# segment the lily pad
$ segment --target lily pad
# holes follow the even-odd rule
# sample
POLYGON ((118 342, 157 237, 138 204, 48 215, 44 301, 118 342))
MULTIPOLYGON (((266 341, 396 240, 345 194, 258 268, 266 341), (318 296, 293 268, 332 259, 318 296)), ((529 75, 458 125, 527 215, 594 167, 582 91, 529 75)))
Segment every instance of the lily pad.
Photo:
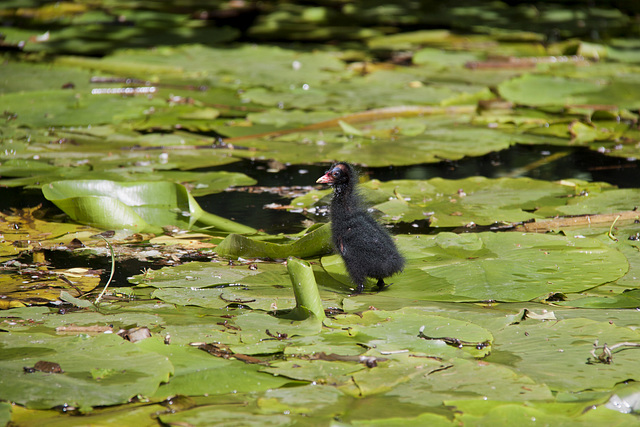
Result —
POLYGON ((446 400, 481 399, 511 401, 547 401, 553 398, 551 392, 546 385, 537 383, 530 378, 502 365, 485 363, 484 361, 472 361, 460 359, 454 359, 448 367, 426 375, 415 377, 409 382, 401 384, 388 393, 389 396, 396 396, 403 402, 409 402, 427 407, 441 405, 446 400), (496 382, 500 382, 503 386, 495 387, 496 382))
POLYGON ((615 364, 586 363, 595 342, 613 344, 620 342, 640 342, 640 336, 637 331, 603 322, 599 322, 583 318, 576 318, 557 321, 540 321, 530 320, 518 325, 510 325, 499 331, 494 332, 496 346, 495 351, 486 361, 490 361, 505 356, 512 359, 511 365, 520 372, 529 376, 537 382, 546 384, 553 391, 573 391, 609 389, 619 382, 630 380, 637 380, 637 351, 633 349, 615 353, 614 358, 615 364), (544 343, 538 339, 544 336, 544 343))
POLYGON ((344 66, 340 60, 331 55, 322 52, 302 53, 276 47, 249 45, 239 46, 235 49, 213 48, 202 45, 186 45, 174 48, 162 48, 157 50, 141 49, 123 50, 100 60, 74 58, 65 59, 60 62, 77 66, 102 70, 106 72, 144 76, 151 73, 169 76, 179 76, 187 69, 192 76, 207 76, 216 86, 237 87, 265 86, 270 87, 287 87, 293 86, 302 87, 303 83, 312 86, 334 79, 339 71, 343 70, 344 66), (237 74, 238 69, 244 70, 242 77, 237 74), (261 67, 255 67, 256 62, 260 62, 261 67))
POLYGON ((197 348, 173 345, 169 346, 156 339, 148 339, 141 342, 139 346, 143 349, 156 355, 165 357, 174 367, 173 375, 170 381, 157 389, 155 397, 164 398, 178 394, 196 396, 194 395, 212 394, 223 395, 228 393, 256 391, 256 384, 260 383, 262 389, 277 388, 285 384, 289 380, 258 372, 260 365, 247 364, 238 360, 229 360, 213 356, 197 348))
POLYGON ((519 104, 533 106, 559 106, 572 105, 605 104, 614 105, 620 108, 636 109, 640 108, 640 102, 633 94, 640 90, 640 85, 637 81, 617 78, 606 82, 581 80, 542 75, 526 74, 524 76, 502 83, 499 87, 500 94, 506 99, 519 104))
POLYGON ((167 382, 174 368, 166 358, 153 352, 144 351, 115 335, 101 335, 92 338, 82 337, 57 337, 40 333, 14 333, 1 335, 2 344, 0 370, 0 398, 34 408, 48 408, 60 405, 74 406, 89 409, 93 406, 112 405, 127 402, 136 395, 153 396, 161 382, 167 382), (22 369, 26 366, 32 366, 40 360, 46 360, 59 364, 63 372, 59 373, 36 372, 27 374, 22 369), (96 377, 91 374, 96 369, 109 370, 109 375, 105 377, 96 377))
MULTIPOLYGON (((100 179, 118 181, 170 181, 187 186, 194 197, 217 193, 221 192, 232 186, 256 185, 255 180, 243 174, 221 171, 200 173, 196 172, 157 170, 152 166, 147 168, 139 167, 110 169, 99 171, 91 169, 89 165, 67 166, 56 165, 39 160, 11 159, 0 165, 0 175, 4 177, 15 177, 10 179, 1 179, 0 184, 9 187, 40 188, 45 184, 60 180, 100 179)), ((98 162, 91 162, 94 166, 98 162)))
MULTIPOLYGON (((170 134, 148 134, 144 135, 112 125, 66 129, 30 129, 5 126, 0 137, 0 142, 11 147, 4 157, 9 160, 3 163, 1 171, 4 176, 16 178, 1 180, 4 185, 26 185, 33 186, 59 179, 71 179, 86 178, 90 172, 92 179, 107 179, 119 181, 134 180, 142 180, 147 175, 151 181, 161 179, 165 171, 170 175, 177 175, 189 183, 198 177, 193 174, 183 175, 170 169, 190 169, 217 166, 234 162, 229 150, 215 147, 213 139, 177 131, 170 134)), ((204 173, 205 182, 207 176, 212 176, 204 173)))
MULTIPOLYGON (((436 236, 402 236, 399 240, 400 251, 409 259, 404 272, 392 279, 393 284, 386 291, 389 296, 437 301, 525 301, 559 292, 566 293, 577 292, 621 278, 629 268, 625 256, 594 239, 534 234, 506 233, 485 233, 458 235, 451 233, 441 233, 436 236)), ((322 258, 323 267, 336 279, 345 283, 349 283, 343 264, 337 255, 322 258)))
POLYGON ((199 262, 192 262, 172 267, 167 267, 157 270, 148 270, 142 274, 133 276, 129 278, 130 283, 158 288, 196 288, 201 289, 213 287, 222 284, 236 283, 249 276, 253 276, 262 272, 264 268, 251 269, 247 266, 236 266, 222 265, 221 263, 199 262))
POLYGON ((276 427, 286 425, 290 422, 291 416, 282 414, 269 414, 249 413, 245 411, 238 411, 238 404, 234 403, 227 406, 218 404, 206 406, 171 414, 164 414, 159 416, 163 423, 185 423, 189 425, 205 425, 214 420, 218 423, 227 423, 230 425, 239 425, 257 427, 276 427))
POLYGON ((600 193, 593 192, 568 200, 566 206, 559 206, 554 209, 562 215, 571 215, 609 213, 634 210, 640 205, 640 190, 631 188, 629 189, 614 189, 600 193))
MULTIPOLYGON (((367 136, 357 137, 341 130, 328 129, 323 131, 301 129, 284 136, 267 139, 257 135, 253 138, 245 137, 233 142, 255 149, 250 151, 238 151, 233 154, 239 157, 257 159, 275 159, 284 163, 306 163, 312 158, 326 162, 339 159, 373 167, 393 165, 406 165, 438 162, 443 159, 456 160, 468 156, 477 156, 504 149, 523 140, 543 142, 541 138, 535 135, 511 135, 468 125, 468 117, 460 115, 454 118, 440 114, 400 122, 388 119, 378 123, 371 119, 369 126, 374 126, 367 136)), ((398 112, 397 117, 403 117, 398 112)))
POLYGON ((563 305, 572 307, 595 308, 625 308, 636 309, 640 307, 640 290, 637 289, 624 292, 618 295, 608 296, 589 296, 575 300, 559 302, 559 305, 563 305))
POLYGON ((561 425, 627 425, 630 421, 621 414, 604 408, 596 408, 593 404, 589 405, 582 402, 576 403, 529 403, 517 404, 501 401, 456 401, 444 402, 456 409, 456 418, 459 422, 482 426, 488 426, 507 423, 517 423, 524 426, 534 426, 541 422, 545 423, 561 425))
POLYGON ((102 228, 119 230, 126 229, 145 232, 162 233, 162 226, 173 225, 188 229, 196 226, 205 227, 214 227, 220 230, 253 233, 254 229, 203 211, 186 189, 181 185, 165 182, 119 183, 103 180, 70 180, 51 183, 42 187, 45 197, 53 202, 73 219, 82 223, 93 224, 102 228))
POLYGON ((34 127, 63 126, 86 126, 94 124, 115 123, 133 120, 142 120, 145 115, 145 110, 163 105, 163 101, 159 99, 149 98, 145 96, 125 98, 100 98, 87 93, 79 93, 62 90, 50 90, 46 91, 0 94, 0 100, 7 111, 17 115, 15 123, 23 126, 34 127))
POLYGON ((362 317, 355 315, 339 316, 331 323, 331 327, 350 327, 352 335, 368 348, 375 349, 376 354, 393 354, 398 351, 403 350, 439 358, 464 357, 471 354, 478 358, 490 352, 492 337, 489 331, 473 323, 431 314, 415 308, 408 308, 392 312, 382 311, 367 312, 367 316, 362 317), (458 340, 469 345, 447 345, 447 339, 458 340))

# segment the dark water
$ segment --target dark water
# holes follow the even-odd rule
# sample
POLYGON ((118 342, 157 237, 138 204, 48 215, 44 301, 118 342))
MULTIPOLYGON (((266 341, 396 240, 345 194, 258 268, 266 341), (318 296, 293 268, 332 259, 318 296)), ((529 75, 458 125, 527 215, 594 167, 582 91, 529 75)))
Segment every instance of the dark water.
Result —
MULTIPOLYGON (((479 157, 465 158, 461 160, 399 167, 360 168, 361 173, 372 179, 384 181, 399 179, 427 179, 438 177, 449 179, 459 179, 475 176, 494 178, 506 176, 523 176, 550 181, 561 179, 575 178, 587 181, 602 181, 622 188, 639 187, 640 183, 638 161, 606 156, 588 149, 547 146, 523 146, 517 145, 505 150, 479 157), (570 154, 531 170, 525 170, 521 168, 559 152, 566 152, 570 154)), ((276 194, 231 191, 198 198, 198 202, 204 210, 222 216, 227 217, 270 233, 287 233, 300 231, 305 227, 302 222, 305 216, 281 210, 262 209, 266 204, 277 203, 285 205, 291 201, 276 194)), ((315 180, 323 174, 329 165, 292 165, 276 173, 268 172, 266 163, 244 160, 235 163, 205 170, 223 170, 243 173, 257 180, 257 185, 268 187, 295 186, 315 186, 315 180)), ((53 214, 61 212, 43 197, 40 190, 0 189, 0 201, 2 209, 31 207, 41 204, 53 214)))
MULTIPOLYGON (((368 168, 360 168, 361 174, 366 174, 369 178, 384 181, 399 179, 427 179, 438 177, 449 179, 459 179, 475 176, 494 178, 506 176, 522 176, 549 181, 572 178, 588 181, 600 181, 615 185, 621 188, 638 187, 640 183, 638 161, 606 156, 586 149, 572 149, 568 151, 567 147, 544 146, 524 146, 516 145, 509 149, 479 157, 467 158, 457 161, 444 161, 439 163, 398 167, 368 168), (570 152, 565 156, 531 170, 524 170, 525 166, 559 152, 570 152)), ((198 202, 206 211, 234 219, 240 222, 271 233, 286 232, 297 232, 304 228, 302 222, 305 216, 280 210, 262 209, 269 203, 289 204, 290 199, 267 193, 253 194, 242 192, 228 192, 198 198, 198 202)), ((267 172, 267 168, 264 162, 253 162, 248 160, 207 170, 224 170, 244 173, 256 179, 259 186, 308 186, 315 185, 315 180, 323 174, 329 165, 292 165, 276 173, 267 172)))

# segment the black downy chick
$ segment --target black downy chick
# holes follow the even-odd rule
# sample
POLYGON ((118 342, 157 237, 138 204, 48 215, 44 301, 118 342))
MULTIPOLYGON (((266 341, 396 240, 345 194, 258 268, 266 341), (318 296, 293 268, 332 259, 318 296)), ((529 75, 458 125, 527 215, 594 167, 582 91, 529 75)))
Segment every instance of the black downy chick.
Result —
POLYGON ((320 178, 315 182, 328 184, 332 186, 334 191, 330 209, 332 238, 335 248, 342 257, 352 282, 357 286, 356 293, 362 293, 367 276, 378 280, 377 285, 381 290, 386 284, 383 279, 401 271, 404 266, 405 260, 398 251, 390 235, 365 209, 357 192, 358 175, 351 165, 343 161, 335 164, 320 178))

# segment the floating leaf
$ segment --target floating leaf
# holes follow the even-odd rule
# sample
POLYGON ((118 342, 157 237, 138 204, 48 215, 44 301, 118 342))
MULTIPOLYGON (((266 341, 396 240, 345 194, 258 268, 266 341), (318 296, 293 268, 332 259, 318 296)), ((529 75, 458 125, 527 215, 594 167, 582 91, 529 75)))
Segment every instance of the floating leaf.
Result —
POLYGON ((635 309, 640 307, 640 290, 636 289, 617 295, 597 297, 599 296, 589 296, 575 300, 559 302, 559 305, 574 307, 593 308, 626 308, 635 309))
POLYGON ((621 414, 595 407, 592 402, 560 403, 545 403, 530 402, 517 404, 512 402, 481 400, 446 401, 445 405, 451 405, 457 411, 455 417, 460 423, 486 426, 513 423, 521 425, 531 425, 531 423, 544 423, 562 425, 625 425, 630 421, 621 414))
POLYGON ((60 166, 41 161, 17 159, 11 159, 0 165, 0 174, 5 177, 17 177, 12 179, 0 179, 0 184, 10 187, 40 188, 44 184, 60 180, 71 179, 100 179, 118 181, 170 181, 190 187, 190 193, 195 197, 221 192, 232 186, 254 185, 257 181, 243 174, 222 171, 210 172, 200 172, 156 170, 152 167, 146 168, 122 168, 118 170, 110 169, 99 171, 83 166, 60 166))
POLYGON ((143 120, 146 109, 163 106, 163 101, 159 99, 149 98, 145 96, 122 98, 109 97, 105 98, 94 96, 90 94, 63 90, 49 90, 46 91, 0 94, 0 100, 5 110, 17 115, 15 123, 23 126, 34 127, 61 126, 86 126, 95 124, 116 123, 133 120, 143 120))
POLYGON ((490 352, 492 337, 489 331, 470 322, 434 315, 425 312, 417 308, 408 308, 391 312, 383 311, 366 312, 368 316, 358 319, 357 315, 340 316, 332 322, 331 327, 349 327, 353 328, 352 334, 367 347, 376 349, 376 354, 394 353, 401 350, 406 350, 440 358, 457 357, 465 357, 465 353, 480 357, 490 352), (453 340, 457 340, 462 344, 458 345, 453 344, 453 340))
POLYGON ((12 406, 10 403, 6 402, 0 402, 0 424, 4 424, 6 425, 10 422, 12 418, 12 413, 11 415, 12 406))
MULTIPOLYGON (((534 234, 506 233, 485 233, 457 235, 452 233, 441 233, 436 236, 404 236, 399 239, 400 250, 408 260, 404 272, 390 280, 394 283, 385 292, 390 296, 438 301, 525 301, 559 292, 565 293, 578 292, 615 280, 626 273, 628 266, 625 256, 594 239, 534 234)), ((323 267, 336 279, 349 284, 343 264, 337 255, 322 258, 323 267)))
POLYGON ((213 356, 197 348, 172 345, 168 346, 156 339, 148 339, 137 344, 141 349, 157 356, 165 358, 171 363, 174 368, 170 382, 159 387, 155 393, 156 397, 164 398, 178 394, 194 396, 209 394, 223 395, 228 393, 254 391, 259 390, 255 386, 260 383, 263 390, 280 387, 289 380, 258 372, 261 366, 244 363, 238 360, 229 360, 213 356))
POLYGON ((640 101, 633 95, 640 90, 640 83, 631 79, 617 78, 606 82, 582 80, 542 75, 525 74, 524 76, 502 83, 499 87, 500 95, 510 101, 520 104, 532 106, 555 106, 601 104, 614 105, 619 108, 640 109, 640 101))
POLYGON ((444 400, 487 399, 494 401, 548 401, 553 397, 547 385, 537 383, 530 378, 502 365, 485 363, 484 361, 472 361, 460 359, 453 359, 447 369, 441 369, 431 373, 427 376, 419 376, 406 383, 400 384, 387 394, 391 396, 396 396, 403 402, 409 402, 426 407, 442 405, 444 400), (503 386, 495 387, 496 382, 500 382, 503 386))
POLYGON ((160 383, 168 380, 173 367, 166 358, 155 353, 140 350, 137 346, 126 341, 116 335, 100 335, 92 338, 82 337, 57 337, 46 334, 30 333, 0 334, 2 344, 0 370, 0 398, 33 408, 43 409, 61 405, 73 406, 88 409, 92 406, 113 405, 127 402, 136 395, 151 395, 156 392, 160 383), (40 372, 25 374, 23 368, 27 366, 32 366, 40 360, 46 360, 60 364, 63 372, 55 374, 40 372), (113 375, 104 379, 95 378, 91 375, 92 369, 113 369, 113 375))
POLYGON ((174 225, 187 229, 197 226, 202 227, 214 227, 220 230, 253 233, 255 229, 203 211, 194 199, 183 186, 166 182, 120 183, 102 180, 57 181, 46 185, 42 189, 45 197, 53 202, 74 220, 83 223, 93 224, 106 229, 125 229, 144 232, 162 233, 162 226, 174 225))
MULTIPOLYGON (((283 347, 288 345, 287 339, 297 336, 316 336, 322 329, 322 319, 312 315, 302 320, 294 320, 283 317, 278 317, 262 312, 245 313, 239 316, 234 320, 234 324, 238 326, 241 337, 241 342, 247 346, 265 344, 269 341, 273 343, 279 342, 279 350, 276 352, 281 352, 283 347), (282 336, 284 340, 276 340, 277 335, 282 336)), ((234 351, 239 352, 239 346, 231 346, 234 351)), ((258 354, 261 352, 251 351, 252 354, 258 354)), ((263 354, 270 352, 264 351, 263 354)))
POLYGON ((604 322, 598 322, 583 318, 576 318, 550 322, 528 321, 522 324, 508 326, 501 330, 494 332, 496 347, 494 352, 488 361, 503 354, 513 358, 513 367, 538 382, 544 383, 553 390, 574 391, 606 389, 611 388, 617 383, 638 378, 636 349, 614 353, 614 364, 586 363, 595 342, 606 343, 610 345, 620 342, 640 342, 640 335, 635 331, 604 322), (544 335, 544 344, 538 339, 544 335))
POLYGON ((600 193, 596 192, 592 192, 581 196, 572 198, 568 200, 566 206, 559 206, 555 208, 555 211, 565 215, 595 214, 604 213, 612 213, 635 210, 640 204, 640 189, 633 189, 614 189, 600 193))
MULTIPOLYGON (((157 417, 164 423, 169 424, 173 423, 191 425, 205 425, 213 420, 220 424, 225 423, 232 425, 257 426, 264 426, 275 427, 285 425, 290 422, 292 416, 281 414, 267 414, 251 413, 247 411, 239 411, 237 406, 245 404, 241 402, 225 405, 215 404, 170 414, 165 413, 157 417)), ((211 381, 216 381, 212 377, 211 381)))
POLYGON ((190 262, 184 264, 171 267, 167 267, 157 270, 149 270, 143 273, 129 278, 131 283, 158 288, 197 288, 201 289, 215 286, 221 284, 236 283, 247 277, 261 273, 265 267, 257 268, 254 271, 246 266, 231 266, 221 263, 199 262, 190 262))
POLYGON ((273 46, 243 45, 234 49, 214 48, 202 45, 184 45, 176 48, 122 50, 112 55, 99 60, 82 58, 63 58, 61 63, 112 72, 144 76, 150 73, 171 76, 181 75, 187 68, 192 75, 208 76, 217 86, 238 87, 264 86, 269 87, 300 87, 304 84, 313 86, 333 79, 344 67, 342 61, 329 54, 320 52, 302 53, 273 46), (240 69, 245 70, 240 78, 236 71, 240 69), (260 63, 261 67, 255 67, 256 62, 260 63))

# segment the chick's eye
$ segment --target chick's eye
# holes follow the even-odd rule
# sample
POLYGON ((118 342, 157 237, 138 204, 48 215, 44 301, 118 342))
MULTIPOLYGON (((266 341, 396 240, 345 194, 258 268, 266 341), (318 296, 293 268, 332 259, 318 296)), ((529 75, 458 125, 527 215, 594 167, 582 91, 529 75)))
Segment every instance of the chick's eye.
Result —
POLYGON ((340 170, 333 170, 331 173, 331 174, 333 178, 337 178, 341 175, 340 170))

